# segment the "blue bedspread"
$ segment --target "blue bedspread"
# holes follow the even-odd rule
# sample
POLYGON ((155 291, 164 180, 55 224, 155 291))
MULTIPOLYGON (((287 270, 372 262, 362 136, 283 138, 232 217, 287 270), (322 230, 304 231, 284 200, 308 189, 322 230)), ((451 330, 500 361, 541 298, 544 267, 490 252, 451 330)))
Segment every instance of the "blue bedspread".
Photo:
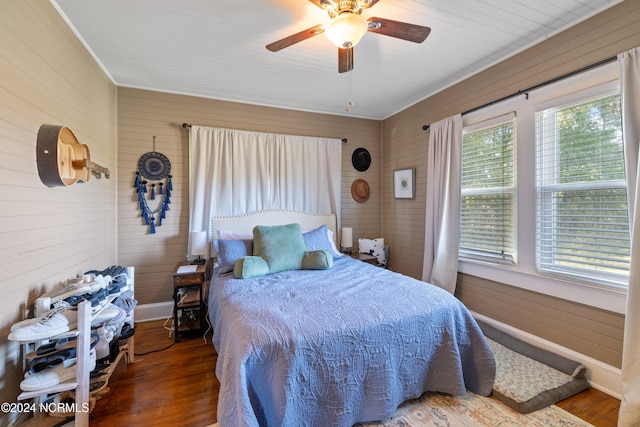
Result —
POLYGON ((437 391, 458 395, 468 390, 481 395, 489 395, 495 376, 495 361, 481 331, 468 311, 459 300, 440 288, 372 265, 345 257, 335 262, 333 269, 318 271, 288 271, 253 279, 235 279, 231 276, 213 278, 210 289, 209 312, 214 331, 213 343, 218 353, 216 374, 221 384, 217 414, 220 427, 251 426, 351 426, 357 422, 389 419, 403 401, 420 396, 425 391, 437 391))

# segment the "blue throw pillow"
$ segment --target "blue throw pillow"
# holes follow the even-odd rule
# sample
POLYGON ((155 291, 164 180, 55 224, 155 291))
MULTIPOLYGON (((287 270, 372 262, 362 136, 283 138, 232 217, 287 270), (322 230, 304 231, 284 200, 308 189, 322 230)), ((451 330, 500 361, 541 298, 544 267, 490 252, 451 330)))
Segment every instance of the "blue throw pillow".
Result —
POLYGON ((303 238, 306 245, 309 251, 327 250, 331 253, 334 259, 339 259, 340 255, 336 254, 334 247, 329 239, 328 234, 328 229, 327 225, 323 225, 315 229, 304 233, 303 234, 303 238))
POLYGON ((238 240, 230 240, 218 239, 214 241, 214 247, 216 251, 219 268, 218 271, 220 276, 221 275, 233 272, 235 263, 240 258, 252 255, 252 240, 248 239, 238 240))

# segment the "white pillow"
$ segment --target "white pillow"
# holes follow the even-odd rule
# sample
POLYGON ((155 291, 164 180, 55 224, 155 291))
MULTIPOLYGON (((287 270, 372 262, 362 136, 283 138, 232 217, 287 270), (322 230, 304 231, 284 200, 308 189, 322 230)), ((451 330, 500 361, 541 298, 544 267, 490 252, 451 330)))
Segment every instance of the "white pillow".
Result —
POLYGON ((335 256, 343 256, 344 254, 339 251, 336 246, 334 239, 334 234, 332 230, 331 229, 327 229, 328 240, 329 240, 332 251, 333 252, 335 256))
POLYGON ((371 255, 376 257, 379 264, 386 265, 386 258, 384 250, 384 238, 369 239, 359 238, 358 241, 359 249, 359 253, 363 253, 371 255))

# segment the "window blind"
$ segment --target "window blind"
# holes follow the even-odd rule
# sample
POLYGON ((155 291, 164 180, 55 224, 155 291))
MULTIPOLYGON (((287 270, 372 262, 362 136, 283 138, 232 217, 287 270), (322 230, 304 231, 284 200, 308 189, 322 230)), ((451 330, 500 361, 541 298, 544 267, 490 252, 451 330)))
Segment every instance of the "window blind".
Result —
POLYGON ((626 193, 619 93, 578 102, 571 105, 547 109, 536 113, 536 185, 537 197, 536 220, 536 260, 538 271, 568 276, 591 282, 627 286, 629 262, 629 228, 626 193))
POLYGON ((514 169, 515 117, 512 113, 506 119, 496 120, 465 128, 463 135, 461 194, 460 256, 469 258, 486 258, 509 261, 513 260, 515 227, 514 218, 515 194, 514 169))

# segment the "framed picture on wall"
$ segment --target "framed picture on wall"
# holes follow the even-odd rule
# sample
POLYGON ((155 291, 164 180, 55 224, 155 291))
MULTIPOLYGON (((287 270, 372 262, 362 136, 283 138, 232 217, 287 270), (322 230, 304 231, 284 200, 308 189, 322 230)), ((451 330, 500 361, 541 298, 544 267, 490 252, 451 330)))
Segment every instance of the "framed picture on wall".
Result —
POLYGON ((408 168, 406 169, 402 169, 394 170, 393 176, 394 178, 394 199, 415 199, 415 168, 408 168))

